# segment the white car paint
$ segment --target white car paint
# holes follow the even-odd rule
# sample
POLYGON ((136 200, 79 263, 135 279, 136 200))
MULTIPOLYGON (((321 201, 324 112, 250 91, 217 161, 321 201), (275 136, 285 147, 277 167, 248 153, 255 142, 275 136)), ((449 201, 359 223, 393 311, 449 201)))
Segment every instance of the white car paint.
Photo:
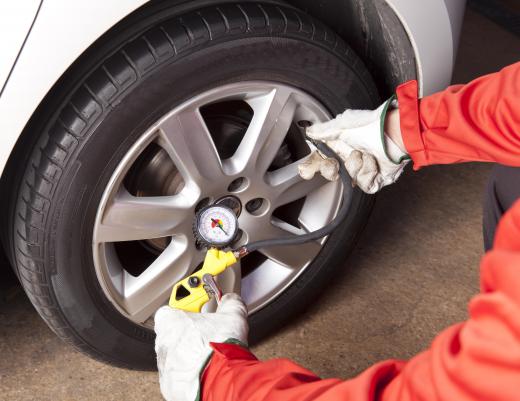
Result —
MULTIPOLYGON (((0 175, 3 170, 19 136, 39 104, 55 83, 72 63, 97 39, 123 18, 148 0, 97 0, 81 1, 59 0, 43 0, 35 21, 0 97, 0 175)), ((420 82, 424 95, 444 87, 450 82, 459 27, 465 0, 387 0, 401 20, 411 38, 416 54, 420 82)), ((30 25, 27 21, 34 17, 36 0, 23 0, 15 3, 20 7, 7 7, 0 9, 6 13, 0 20, 0 36, 15 39, 9 44, 11 51, 17 54, 30 25), (16 18, 20 21, 20 26, 13 29, 13 24, 5 24, 1 23, 16 18), (19 13, 22 6, 26 13, 22 19, 19 13)), ((14 2, 2 1, 6 4, 14 2)), ((11 70, 12 61, 8 69, 11 70)))
POLYGON ((5 1, 0 2, 0 48, 2 54, 0 58, 0 93, 7 79, 20 50, 34 20, 41 2, 40 0, 27 0, 18 2, 5 1))
POLYGON ((460 28, 464 14, 466 0, 423 0, 419 1, 413 0, 386 0, 403 24, 409 36, 416 55, 417 69, 421 95, 427 95, 443 89, 450 82, 459 39, 460 28))
MULTIPOLYGON (((112 0, 108 2, 104 0, 75 1, 65 0, 44 0, 34 24, 0 98, 0 173, 1 173, 16 142, 23 129, 41 101, 64 72, 90 45, 118 22, 148 0, 112 0)), ((12 36, 8 26, 0 25, 0 37, 12 36)), ((25 4, 28 0, 23 0, 16 3, 25 4)))

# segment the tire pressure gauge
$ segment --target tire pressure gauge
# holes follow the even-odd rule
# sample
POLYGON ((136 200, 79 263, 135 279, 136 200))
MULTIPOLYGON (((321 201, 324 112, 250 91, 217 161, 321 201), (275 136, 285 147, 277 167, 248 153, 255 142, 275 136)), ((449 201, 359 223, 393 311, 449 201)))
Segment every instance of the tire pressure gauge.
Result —
POLYGON ((224 248, 230 245, 236 238, 238 230, 238 221, 234 212, 228 207, 220 205, 213 205, 201 209, 196 215, 194 226, 194 232, 196 240, 198 243, 208 248, 214 247, 217 248, 224 248))

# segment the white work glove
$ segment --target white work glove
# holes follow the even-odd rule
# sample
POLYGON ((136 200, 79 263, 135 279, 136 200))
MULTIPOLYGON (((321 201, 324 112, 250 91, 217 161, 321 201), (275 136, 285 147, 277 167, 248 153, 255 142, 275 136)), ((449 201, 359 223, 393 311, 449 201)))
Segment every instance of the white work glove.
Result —
POLYGON ((339 164, 337 160, 333 158, 328 158, 324 156, 318 151, 314 151, 305 161, 298 165, 298 170, 299 174, 303 179, 307 180, 311 180, 314 176, 318 172, 326 179, 330 181, 334 181, 338 178, 339 164))
MULTIPOLYGON (((375 110, 347 110, 331 121, 314 125, 308 128, 306 132, 307 136, 315 140, 324 142, 344 160, 346 169, 351 177, 353 185, 357 185, 364 192, 372 194, 378 191, 383 187, 395 182, 402 172, 409 159, 407 154, 400 150, 398 146, 384 133, 384 122, 387 110, 392 100, 390 99, 375 110)), ((300 167, 300 175, 305 179, 311 174, 309 170, 316 167, 300 167)))
POLYGON ((155 319, 156 340, 155 345, 159 374, 160 386, 163 397, 168 401, 195 401, 199 395, 201 375, 213 352, 209 344, 211 342, 221 343, 231 340, 237 340, 241 343, 247 344, 248 327, 247 318, 247 308, 238 294, 225 294, 215 313, 193 313, 175 309, 168 306, 163 306, 156 312, 155 319))

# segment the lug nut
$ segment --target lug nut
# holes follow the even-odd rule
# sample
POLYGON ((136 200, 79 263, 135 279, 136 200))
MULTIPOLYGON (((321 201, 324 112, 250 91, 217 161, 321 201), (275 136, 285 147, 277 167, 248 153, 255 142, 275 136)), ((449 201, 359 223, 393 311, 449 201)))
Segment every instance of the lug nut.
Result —
POLYGON ((261 198, 257 198, 250 200, 246 205, 246 209, 249 213, 253 213, 260 209, 263 203, 263 199, 261 198))
POLYGON ((197 212, 203 208, 209 205, 211 201, 212 200, 208 197, 201 199, 197 204, 195 208, 195 212, 197 212))
POLYGON ((239 190, 243 185, 246 179, 243 177, 239 177, 231 182, 228 187, 228 192, 235 192, 239 190))
POLYGON ((301 120, 297 122, 297 125, 301 128, 307 128, 313 125, 314 124, 310 121, 306 120, 301 120))
POLYGON ((188 279, 188 283, 191 288, 195 288, 199 286, 200 282, 200 279, 198 277, 194 276, 193 276, 188 279))

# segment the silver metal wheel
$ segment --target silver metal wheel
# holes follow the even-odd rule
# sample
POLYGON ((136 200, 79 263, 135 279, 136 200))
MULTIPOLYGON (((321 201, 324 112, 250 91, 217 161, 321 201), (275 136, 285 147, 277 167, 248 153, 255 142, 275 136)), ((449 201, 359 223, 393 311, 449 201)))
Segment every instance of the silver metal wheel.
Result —
MULTIPOLYGON (((239 243, 299 234, 323 227, 336 215, 341 197, 341 184, 325 182, 320 176, 306 182, 297 175, 297 164, 310 153, 312 146, 303 139, 302 128, 307 124, 326 120, 330 117, 327 111, 312 97, 294 88, 275 83, 254 81, 238 83, 219 87, 192 98, 165 115, 145 132, 126 154, 111 177, 99 205, 93 233, 93 256, 96 273, 105 295, 118 310, 132 321, 149 327, 155 309, 167 302, 173 284, 195 270, 203 260, 204 251, 196 247, 192 232, 193 219, 196 209, 212 202, 231 202, 241 209, 239 224, 242 231, 239 243)), ((274 299, 302 273, 320 252, 325 239, 305 245, 265 249, 243 258, 242 265, 230 269, 218 279, 225 290, 240 291, 252 314, 274 299)))

